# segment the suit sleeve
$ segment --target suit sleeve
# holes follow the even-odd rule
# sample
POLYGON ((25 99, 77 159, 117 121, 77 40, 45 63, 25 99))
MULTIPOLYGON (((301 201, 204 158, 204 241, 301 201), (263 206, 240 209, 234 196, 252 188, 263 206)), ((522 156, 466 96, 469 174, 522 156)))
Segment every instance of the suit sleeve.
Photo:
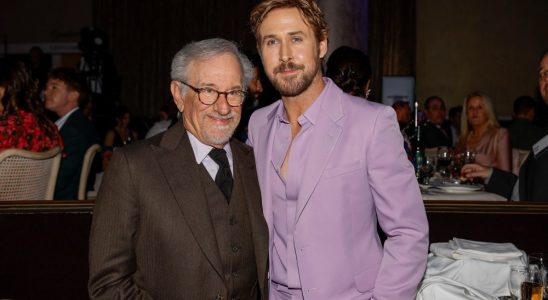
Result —
POLYGON ((518 177, 512 173, 494 168, 490 178, 488 182, 485 186, 486 191, 498 194, 508 199, 511 198, 514 186, 516 184, 518 177))
POLYGON ((139 206, 137 201, 138 197, 131 180, 132 176, 127 158, 121 149, 114 154, 109 168, 102 183, 96 202, 92 224, 90 238, 89 258, 90 274, 88 285, 90 299, 152 299, 147 293, 134 283, 133 276, 136 270, 135 241, 138 234, 139 206))
POLYGON ((417 287, 424 273, 428 251, 428 224, 424 206, 413 168, 406 155, 403 146, 403 139, 399 130, 394 111, 387 106, 378 114, 373 131, 373 139, 366 151, 369 181, 375 205, 379 223, 387 238, 384 244, 383 256, 373 292, 373 299, 414 299, 417 287))

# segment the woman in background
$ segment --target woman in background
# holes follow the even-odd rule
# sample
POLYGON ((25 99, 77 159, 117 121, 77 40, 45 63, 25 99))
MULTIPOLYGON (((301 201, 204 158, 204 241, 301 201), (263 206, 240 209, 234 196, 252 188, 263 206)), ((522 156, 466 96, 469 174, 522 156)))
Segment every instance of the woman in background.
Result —
POLYGON ((103 170, 106 171, 114 150, 115 148, 123 146, 129 144, 138 139, 138 134, 133 130, 129 127, 131 120, 131 114, 128 108, 124 106, 120 106, 117 111, 116 116, 116 125, 106 133, 103 148, 103 155, 102 160, 103 170))
POLYGON ((462 151, 468 149, 473 150, 476 154, 476 163, 489 167, 494 167, 506 171, 511 171, 511 153, 508 130, 500 127, 497 121, 494 111, 491 99, 485 93, 479 92, 473 92, 466 97, 463 106, 464 111, 461 122, 461 137, 457 149, 462 151))
POLYGON ((358 49, 346 46, 342 46, 333 51, 326 64, 327 68, 326 72, 326 76, 332 79, 336 85, 348 94, 368 99, 370 82, 372 71, 368 56, 365 53, 358 49))
POLYGON ((57 146, 63 147, 62 140, 58 130, 54 123, 49 120, 45 114, 43 104, 40 100, 37 80, 32 79, 30 73, 26 67, 22 62, 9 63, 7 67, 1 69, 0 74, 0 150, 4 149, 13 148, 22 149, 37 152, 47 151, 57 146))

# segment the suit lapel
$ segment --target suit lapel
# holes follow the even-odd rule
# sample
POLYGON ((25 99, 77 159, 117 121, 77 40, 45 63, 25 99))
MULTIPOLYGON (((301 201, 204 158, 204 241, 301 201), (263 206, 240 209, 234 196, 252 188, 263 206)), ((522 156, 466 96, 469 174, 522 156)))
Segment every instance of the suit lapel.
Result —
POLYGON ((232 141, 231 145, 234 161, 233 165, 237 168, 238 172, 241 177, 244 194, 247 204, 254 246, 254 251, 257 267, 257 271, 261 292, 265 294, 265 282, 261 279, 266 278, 268 251, 268 230, 263 217, 263 212, 260 199, 261 199, 260 191, 258 185, 256 172, 252 150, 244 147, 232 141))
POLYGON ((165 133, 160 143, 160 147, 152 145, 154 154, 162 169, 169 187, 186 222, 193 234, 194 238, 211 264, 220 276, 223 277, 222 266, 218 245, 206 198, 201 188, 201 183, 197 174, 199 165, 196 164, 192 148, 188 139, 188 136, 181 122, 179 122, 165 133))
POLYGON ((342 131, 342 127, 337 122, 342 116, 342 108, 340 104, 342 92, 335 94, 336 90, 331 86, 326 87, 325 95, 319 97, 327 97, 323 101, 314 130, 315 131, 311 138, 309 146, 310 147, 305 164, 301 188, 298 196, 296 216, 295 222, 297 223, 302 213, 322 175, 325 168, 332 154, 336 144, 342 131))

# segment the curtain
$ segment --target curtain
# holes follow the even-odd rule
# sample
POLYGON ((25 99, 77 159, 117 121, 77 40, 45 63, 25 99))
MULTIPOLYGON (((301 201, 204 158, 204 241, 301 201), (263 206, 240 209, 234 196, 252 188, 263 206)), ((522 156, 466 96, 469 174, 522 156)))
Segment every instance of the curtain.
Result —
POLYGON ((254 49, 254 39, 250 32, 248 24, 249 13, 255 1, 247 0, 218 1, 214 0, 197 1, 183 0, 160 1, 148 0, 139 1, 117 0, 93 0, 93 24, 106 32, 110 40, 109 48, 111 52, 121 80, 121 88, 120 99, 113 99, 129 107, 133 114, 143 117, 154 117, 162 105, 172 103, 169 87, 170 77, 170 64, 174 54, 185 44, 191 41, 214 37, 221 37, 235 41, 245 48, 254 49))
POLYGON ((369 17, 369 55, 371 62, 373 71, 372 80, 372 95, 371 99, 377 99, 379 102, 382 98, 382 76, 415 76, 415 0, 370 0, 369 17))

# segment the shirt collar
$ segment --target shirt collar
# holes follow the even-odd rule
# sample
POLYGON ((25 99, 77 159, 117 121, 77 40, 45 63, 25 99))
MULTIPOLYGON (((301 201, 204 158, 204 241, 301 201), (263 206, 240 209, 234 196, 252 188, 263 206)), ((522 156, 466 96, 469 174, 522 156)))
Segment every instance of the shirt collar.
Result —
MULTIPOLYGON (((191 146, 194 153, 194 156, 197 164, 201 164, 205 158, 206 158, 213 147, 209 145, 204 144, 196 138, 193 134, 188 131, 186 131, 188 135, 191 146)), ((228 143, 224 145, 223 149, 226 151, 229 162, 232 161, 232 153, 230 145, 230 143, 228 143)))
POLYGON ((59 130, 60 130, 62 126, 66 123, 67 119, 77 110, 80 108, 76 107, 70 111, 66 114, 57 120, 55 123, 57 126, 59 130))
MULTIPOLYGON (((312 104, 302 115, 298 117, 298 121, 301 126, 308 122, 314 125, 316 123, 319 113, 321 107, 323 102, 327 97, 328 92, 327 92, 333 83, 327 78, 322 78, 325 84, 324 88, 320 94, 315 100, 312 104)), ((276 112, 276 117, 280 122, 289 123, 287 119, 284 107, 282 103, 278 108, 276 112)))

